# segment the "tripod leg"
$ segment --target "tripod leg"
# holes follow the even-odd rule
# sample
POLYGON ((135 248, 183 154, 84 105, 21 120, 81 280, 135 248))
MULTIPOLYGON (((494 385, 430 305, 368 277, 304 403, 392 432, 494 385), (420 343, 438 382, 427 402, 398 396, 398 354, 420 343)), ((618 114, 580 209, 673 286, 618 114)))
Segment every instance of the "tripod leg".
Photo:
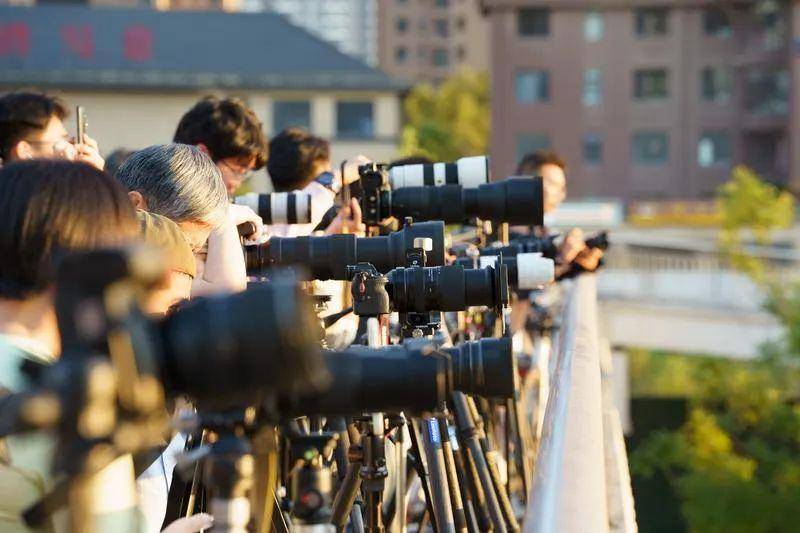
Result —
POLYGON ((440 436, 447 482, 450 497, 455 530, 461 532, 466 531, 467 526, 463 501, 460 486, 458 482, 454 457, 453 450, 450 438, 448 421, 445 415, 440 415, 436 417, 440 431, 440 436))
POLYGON ((337 529, 342 529, 346 527, 348 518, 351 514, 351 510, 356 509, 353 507, 361 485, 360 470, 362 462, 353 462, 348 465, 346 469, 346 473, 339 489, 335 497, 332 510, 331 522, 337 529))
POLYGON ((438 533, 453 533, 455 530, 445 465, 442 448, 441 433, 438 422, 435 418, 423 420, 422 442, 428 461, 428 469, 430 477, 430 486, 433 499, 433 509, 438 533))
POLYGON ((456 440, 453 444, 453 457, 457 481, 462 490, 462 497, 465 516, 466 526, 469 533, 477 533, 491 530, 491 526, 485 504, 485 497, 481 491, 480 497, 480 508, 479 507, 478 498, 472 495, 475 491, 471 477, 471 472, 468 471, 462 453, 456 440), (479 510, 484 513, 484 517, 483 522, 479 522, 477 514, 479 510))
POLYGON ((460 439, 470 461, 474 465, 476 485, 480 486, 484 492, 487 506, 493 529, 499 533, 506 533, 507 529, 504 517, 500 506, 486 459, 478 439, 478 431, 469 405, 467 396, 459 392, 454 392, 452 399, 459 430, 460 439))
POLYGON ((418 429, 414 420, 410 418, 407 423, 411 439, 412 447, 411 452, 414 458, 414 465, 420 480, 423 491, 425 496, 427 512, 433 524, 434 531, 437 531, 433 510, 433 500, 431 492, 430 482, 427 465, 420 445, 421 439, 418 429))
POLYGON ((471 397, 467 397, 467 401, 472 413, 474 423, 476 427, 478 437, 488 469, 491 481, 489 488, 493 487, 505 521, 508 526, 509 531, 516 532, 520 530, 518 522, 515 515, 505 486, 501 481, 497 457, 497 452, 494 450, 490 440, 487 435, 483 430, 482 421, 474 401, 471 397))

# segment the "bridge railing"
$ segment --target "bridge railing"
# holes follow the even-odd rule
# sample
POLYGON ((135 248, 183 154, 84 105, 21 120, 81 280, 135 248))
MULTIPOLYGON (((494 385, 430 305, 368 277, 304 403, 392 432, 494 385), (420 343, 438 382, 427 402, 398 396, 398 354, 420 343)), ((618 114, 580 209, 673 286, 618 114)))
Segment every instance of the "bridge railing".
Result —
POLYGON ((627 461, 619 416, 613 406, 612 395, 604 391, 603 379, 610 380, 611 371, 608 359, 601 365, 602 345, 598 329, 596 277, 584 274, 566 289, 558 334, 553 344, 553 366, 549 378, 549 392, 535 466, 533 484, 529 494, 525 524, 525 533, 558 533, 617 531, 636 532, 630 481, 627 472, 627 461))

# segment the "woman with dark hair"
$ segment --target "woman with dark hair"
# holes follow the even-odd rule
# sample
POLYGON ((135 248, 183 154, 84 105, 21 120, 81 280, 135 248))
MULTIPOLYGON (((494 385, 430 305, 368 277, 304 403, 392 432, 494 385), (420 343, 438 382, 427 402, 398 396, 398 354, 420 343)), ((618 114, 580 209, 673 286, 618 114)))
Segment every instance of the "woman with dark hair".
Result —
MULTIPOLYGON (((40 159, 13 163, 0 168, 0 388, 5 395, 31 386, 29 367, 54 363, 61 349, 54 302, 55 275, 59 259, 69 253, 106 247, 124 246, 140 240, 140 224, 126 192, 116 179, 85 163, 40 159)), ((30 531, 20 519, 20 513, 38 500, 51 487, 50 464, 56 451, 53 437, 44 433, 33 433, 0 439, 0 532, 30 531)), ((138 514, 136 490, 120 480, 132 479, 133 466, 130 454, 119 458, 98 473, 90 489, 93 500, 102 513, 98 526, 101 531, 119 531, 117 520, 129 525, 132 512, 138 514)), ((57 517, 45 530, 58 530, 61 522, 57 517)), ((196 531, 200 526, 190 529, 180 528, 175 531, 196 531)))

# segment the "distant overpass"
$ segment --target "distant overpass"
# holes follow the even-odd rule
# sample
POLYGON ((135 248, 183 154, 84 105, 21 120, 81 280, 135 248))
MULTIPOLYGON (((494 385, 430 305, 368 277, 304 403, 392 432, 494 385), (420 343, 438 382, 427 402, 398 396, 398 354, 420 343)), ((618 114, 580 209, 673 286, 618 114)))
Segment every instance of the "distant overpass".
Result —
MULTIPOLYGON (((764 292, 745 275, 730 269, 712 241, 677 235, 670 236, 651 231, 622 232, 618 235, 615 230, 605 270, 598 276, 598 292, 602 329, 613 345, 619 347, 637 347, 686 353, 745 359, 757 356, 762 343, 780 338, 782 331, 777 321, 763 309, 764 292)), ((755 250, 770 264, 773 275, 787 281, 800 272, 797 253, 793 248, 755 250)))

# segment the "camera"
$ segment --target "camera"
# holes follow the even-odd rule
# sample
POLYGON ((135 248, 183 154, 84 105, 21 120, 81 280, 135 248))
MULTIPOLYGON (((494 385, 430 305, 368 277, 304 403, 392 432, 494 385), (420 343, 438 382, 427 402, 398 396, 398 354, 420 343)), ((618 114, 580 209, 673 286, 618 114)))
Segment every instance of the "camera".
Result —
POLYGON ((452 163, 414 164, 390 167, 389 172, 389 185, 394 189, 410 187, 453 185, 460 185, 466 188, 473 188, 490 181, 489 156, 474 156, 461 158, 452 163))
POLYGON ((388 292, 392 310, 402 313, 425 313, 431 311, 461 311, 472 306, 483 306, 501 309, 509 303, 507 267, 502 263, 477 269, 466 269, 459 265, 453 265, 433 267, 420 267, 398 268, 387 273, 386 291, 388 292))
MULTIPOLYGON (((516 290, 530 290, 538 288, 554 280, 554 259, 546 258, 540 253, 520 253, 510 257, 502 257, 502 262, 507 268, 509 286, 516 290)), ((499 255, 484 255, 477 258, 477 266, 472 257, 460 257, 455 262, 467 269, 495 266, 498 262, 499 255)))
POLYGON ((282 410, 287 413, 311 415, 322 414, 326 415, 400 411, 419 412, 435 410, 443 404, 454 390, 483 396, 508 398, 514 396, 516 369, 510 337, 466 342, 456 347, 438 348, 427 339, 407 339, 404 344, 376 348, 354 345, 341 352, 325 351, 325 361, 332 377, 329 387, 323 392, 282 397, 282 410))
POLYGON ((519 254, 528 253, 537 253, 546 258, 555 259, 558 254, 558 247, 555 242, 556 236, 550 236, 542 237, 531 235, 526 235, 511 240, 507 246, 491 246, 480 249, 480 256, 493 256, 502 255, 505 260, 515 257, 519 254))
POLYGON ((414 241, 420 238, 430 239, 432 244, 431 250, 427 252, 427 265, 444 265, 444 226, 442 222, 434 221, 411 224, 386 236, 363 238, 358 238, 351 234, 284 238, 274 237, 264 244, 244 246, 245 258, 248 274, 255 275, 270 267, 301 265, 310 275, 311 279, 325 280, 329 279, 342 280, 349 280, 353 277, 348 274, 347 266, 362 263, 370 263, 380 272, 387 272, 396 267, 405 266, 408 251, 415 248, 414 241))
POLYGON ((261 217, 264 224, 307 224, 311 222, 311 195, 303 192, 274 192, 272 193, 248 193, 234 198, 234 204, 248 206, 261 217))
POLYGON ((373 163, 358 167, 364 192, 361 200, 363 217, 367 225, 373 226, 390 217, 401 219, 408 217, 418 220, 441 220, 446 223, 460 223, 475 218, 520 225, 541 225, 543 221, 543 185, 540 177, 513 178, 468 188, 461 185, 450 184, 430 187, 420 186, 391 189, 385 165, 373 163))

